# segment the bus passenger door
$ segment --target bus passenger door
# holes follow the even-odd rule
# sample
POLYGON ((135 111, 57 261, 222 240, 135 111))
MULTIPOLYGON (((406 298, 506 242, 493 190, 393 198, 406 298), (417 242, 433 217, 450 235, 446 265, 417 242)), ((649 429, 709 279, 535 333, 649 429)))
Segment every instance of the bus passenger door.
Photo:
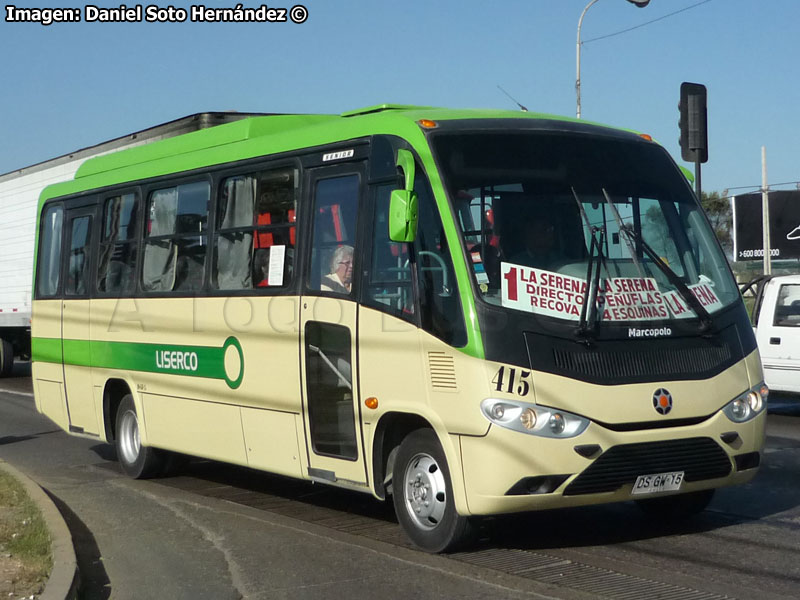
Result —
POLYGON ((356 222, 363 170, 359 165, 344 165, 311 170, 309 184, 312 204, 311 245, 301 306, 301 352, 304 423, 310 475, 312 479, 362 486, 367 483, 359 403, 356 326, 358 309, 351 283, 358 254, 356 243, 356 222))
POLYGON ((92 239, 96 218, 95 207, 83 207, 66 210, 66 242, 63 269, 64 292, 62 306, 62 352, 69 427, 71 432, 95 434, 99 431, 93 393, 89 344, 90 334, 90 286, 93 281, 92 239))

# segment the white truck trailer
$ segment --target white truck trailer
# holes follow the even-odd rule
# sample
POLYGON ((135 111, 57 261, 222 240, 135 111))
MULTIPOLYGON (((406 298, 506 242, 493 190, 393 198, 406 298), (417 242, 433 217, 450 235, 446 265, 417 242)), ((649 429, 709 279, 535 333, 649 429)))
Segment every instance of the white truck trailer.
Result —
POLYGON ((0 175, 0 378, 11 374, 15 357, 26 359, 30 357, 30 333, 32 274, 34 251, 36 208, 41 191, 48 185, 73 178, 80 165, 87 159, 119 150, 234 121, 257 113, 209 112, 194 114, 89 147, 30 166, 0 175))

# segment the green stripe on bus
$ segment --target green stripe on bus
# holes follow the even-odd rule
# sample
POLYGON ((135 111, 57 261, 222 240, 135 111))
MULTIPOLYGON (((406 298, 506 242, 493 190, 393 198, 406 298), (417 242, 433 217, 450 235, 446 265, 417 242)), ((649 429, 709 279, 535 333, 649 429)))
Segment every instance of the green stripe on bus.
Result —
POLYGON ((244 374, 244 357, 240 342, 234 337, 229 337, 221 347, 75 340, 63 339, 63 354, 61 340, 48 338, 32 338, 32 358, 34 362, 64 363, 69 365, 190 376, 224 380, 230 388, 235 389, 241 384, 244 374), (234 378, 229 375, 225 368, 225 354, 231 346, 235 349, 239 360, 239 369, 234 378))
POLYGON ((49 338, 31 338, 32 349, 32 356, 33 360, 41 362, 57 363, 61 363, 63 359, 62 346, 61 339, 49 338))

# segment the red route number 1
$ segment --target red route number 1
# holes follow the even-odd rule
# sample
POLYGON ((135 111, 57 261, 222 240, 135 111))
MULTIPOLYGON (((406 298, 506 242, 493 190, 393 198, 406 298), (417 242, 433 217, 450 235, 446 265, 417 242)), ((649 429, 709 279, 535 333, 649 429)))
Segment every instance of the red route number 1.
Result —
POLYGON ((516 268, 512 267, 504 276, 507 281, 507 292, 508 300, 513 301, 517 301, 518 297, 517 288, 517 281, 516 268))

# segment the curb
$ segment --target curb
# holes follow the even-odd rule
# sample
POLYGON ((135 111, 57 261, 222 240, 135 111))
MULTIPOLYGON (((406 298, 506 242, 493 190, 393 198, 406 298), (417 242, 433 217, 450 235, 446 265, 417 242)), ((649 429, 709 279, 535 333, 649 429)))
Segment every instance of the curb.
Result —
POLYGON ((51 538, 51 548, 53 555, 53 563, 51 572, 42 594, 38 596, 39 600, 76 600, 79 581, 79 573, 71 534, 61 514, 51 499, 38 484, 5 461, 0 458, 0 468, 16 478, 24 487, 29 496, 39 509, 47 525, 51 538))

